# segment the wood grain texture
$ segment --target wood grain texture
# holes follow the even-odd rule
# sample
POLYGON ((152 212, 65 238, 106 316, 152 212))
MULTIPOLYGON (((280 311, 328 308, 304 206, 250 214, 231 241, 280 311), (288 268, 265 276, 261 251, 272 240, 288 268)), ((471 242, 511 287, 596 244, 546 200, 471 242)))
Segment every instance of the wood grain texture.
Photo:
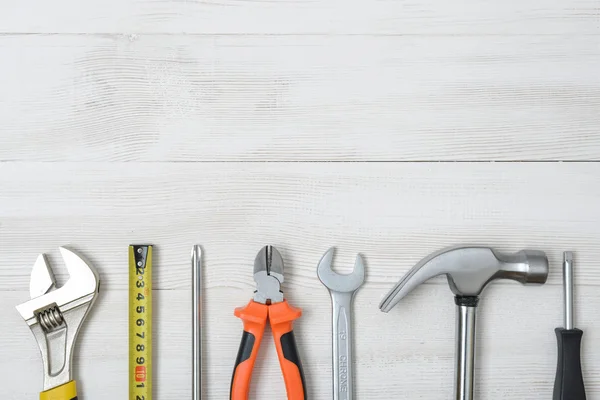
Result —
MULTIPOLYGON (((127 245, 136 242, 155 242, 156 398, 173 400, 190 396, 190 248, 193 243, 203 243, 205 252, 206 399, 225 399, 240 335, 240 323, 232 316, 233 308, 247 303, 253 290, 251 271, 255 252, 267 242, 280 248, 286 261, 285 295, 306 313, 296 328, 312 399, 330 399, 330 305, 328 295, 316 278, 315 266, 323 252, 332 244, 339 248, 336 266, 347 272, 357 251, 367 258, 367 282, 356 298, 356 355, 357 397, 373 399, 406 398, 440 399, 451 395, 454 340, 453 298, 443 279, 437 279, 417 290, 387 316, 376 309, 383 296, 413 264, 432 251, 456 243, 486 243, 511 251, 526 247, 547 250, 553 267, 547 286, 526 288, 511 282, 490 285, 482 301, 479 324, 478 399, 487 400, 510 398, 538 400, 550 398, 556 358, 553 328, 561 324, 560 251, 568 249, 576 251, 577 325, 586 330, 584 365, 589 398, 600 395, 600 355, 594 346, 599 326, 594 313, 599 304, 597 269, 600 213, 596 205, 600 196, 600 163, 77 163, 32 163, 0 162, 0 291, 1 348, 7 349, 0 362, 6 399, 32 398, 41 384, 39 355, 28 329, 12 307, 26 298, 30 269, 38 252, 50 252, 50 261, 58 266, 59 284, 67 280, 55 248, 68 243, 89 258, 100 272, 103 292, 81 338, 76 360, 82 395, 89 399, 120 398, 126 394, 126 275, 127 245)), ((285 395, 273 347, 268 336, 257 367, 251 398, 277 400, 285 395)))
POLYGON ((0 77, 0 161, 345 161, 600 160, 600 57, 598 36, 411 36, 395 37, 219 36, 121 35, 99 36, 10 35, 0 37, 0 59, 5 59, 0 77))
MULTIPOLYGON (((413 398, 433 399, 450 398, 453 384, 454 330, 454 302, 447 285, 428 285, 417 290, 388 314, 378 311, 378 303, 394 282, 390 281, 384 288, 367 282, 357 295, 355 302, 355 368, 357 397, 370 399, 413 398)), ((539 400, 551 397, 556 361, 556 344, 553 329, 561 324, 561 291, 558 286, 530 287, 511 285, 490 285, 482 297, 478 322, 477 396, 482 400, 512 398, 539 400)), ((126 398, 127 390, 127 290, 115 290, 102 282, 103 291, 81 334, 74 363, 81 397, 91 400, 126 398)), ((179 290, 158 290, 154 292, 155 380, 155 397, 161 399, 189 398, 191 394, 191 291, 190 287, 179 290)), ((241 335, 241 323, 233 314, 233 308, 246 304, 251 296, 251 290, 221 286, 212 278, 208 278, 209 287, 205 292, 204 343, 205 399, 227 399, 231 374, 241 335)), ((313 273, 310 287, 290 286, 286 292, 289 302, 304 309, 303 317, 295 323, 295 332, 306 375, 309 398, 324 400, 331 398, 331 319, 329 295, 313 273)), ((3 325, 0 344, 5 351, 0 360, 0 368, 3 372, 3 399, 35 399, 42 382, 40 357, 31 333, 12 306, 27 299, 28 291, 1 292, 4 306, 0 310, 3 325)), ((600 351, 594 344, 599 340, 599 322, 595 317, 600 298, 597 287, 582 286, 577 289, 579 326, 585 330, 583 361, 589 399, 599 397, 600 351)), ((267 333, 257 363, 250 398, 273 400, 286 398, 271 335, 267 333)), ((239 269, 240 278, 250 283, 251 266, 239 269)), ((206 272, 216 270, 215 266, 206 264, 206 272)), ((96 265, 111 270, 117 266, 96 265)), ((163 264, 157 264, 156 269, 169 268, 163 264)), ((373 264, 368 271, 378 270, 373 264)))
MULTIPOLYGON (((576 269, 578 281, 587 285, 600 285, 600 270, 592 267, 600 257, 600 209, 593 207, 600 200, 600 163, 380 163, 143 163, 0 163, 0 170, 0 266, 0 290, 26 290, 31 265, 40 251, 50 251, 68 243, 89 255, 94 263, 107 266, 104 279, 109 288, 127 289, 126 269, 122 268, 129 242, 152 242, 157 244, 157 263, 170 265, 155 272, 156 289, 181 289, 189 286, 189 250, 194 242, 206 245, 206 263, 216 269, 208 278, 208 283, 251 291, 251 282, 237 271, 252 262, 258 249, 268 242, 285 249, 284 257, 295 269, 288 278, 295 286, 310 287, 314 282, 314 269, 321 255, 332 245, 339 246, 343 265, 352 266, 355 252, 363 252, 373 267, 368 280, 384 288, 396 280, 421 258, 438 248, 462 243, 489 244, 504 249, 538 248, 548 252, 554 264, 558 266, 563 250, 571 249, 579 254, 581 263, 589 267, 576 269)), ((553 273, 550 278, 550 284, 560 284, 561 276, 553 273)))
POLYGON ((534 0, 470 0, 454 1, 418 0, 406 1, 384 0, 347 1, 333 0, 300 1, 288 0, 275 1, 221 0, 214 1, 192 0, 181 1, 171 0, 146 1, 140 0, 98 0, 82 3, 76 0, 57 0, 53 2, 34 0, 27 2, 12 1, 4 5, 0 18, 0 32, 16 33, 129 33, 266 34, 517 34, 543 33, 548 34, 597 34, 600 29, 598 22, 600 16, 597 0, 550 0, 542 2, 534 0))
MULTIPOLYGON (((585 330, 583 366, 589 400, 600 399, 600 321, 595 317, 600 303, 600 207, 600 13, 597 0, 463 0, 265 1, 243 0, 98 0, 6 1, 0 12, 0 300, 0 372, 4 400, 35 399, 42 386, 41 361, 34 339, 14 308, 28 298, 29 273, 37 254, 47 252, 61 284, 68 279, 56 247, 68 244, 91 260, 102 277, 100 297, 81 333, 74 362, 81 398, 91 400, 127 398, 127 245, 138 242, 154 243, 155 400, 191 398, 191 245, 201 242, 205 253, 204 355, 205 400, 226 399, 242 329, 232 310, 247 303, 253 293, 252 265, 256 252, 265 244, 277 245, 286 262, 284 290, 289 302, 305 311, 295 328, 311 400, 331 399, 330 299, 315 273, 317 261, 329 246, 337 246, 336 268, 348 272, 358 251, 367 259, 367 281, 356 297, 356 399, 450 399, 454 359, 454 304, 445 279, 437 277, 415 291, 386 316, 377 309, 380 300, 410 267, 432 251, 459 243, 487 244, 508 252, 531 247, 547 251, 552 267, 547 285, 527 288, 513 282, 497 282, 486 289, 479 308, 476 397, 480 400, 546 400, 551 398, 556 360, 554 328, 562 324, 561 252, 569 249, 576 253, 576 325, 585 330)), ((251 395, 252 399, 281 400, 286 396, 274 348, 267 333, 256 368, 251 395)))

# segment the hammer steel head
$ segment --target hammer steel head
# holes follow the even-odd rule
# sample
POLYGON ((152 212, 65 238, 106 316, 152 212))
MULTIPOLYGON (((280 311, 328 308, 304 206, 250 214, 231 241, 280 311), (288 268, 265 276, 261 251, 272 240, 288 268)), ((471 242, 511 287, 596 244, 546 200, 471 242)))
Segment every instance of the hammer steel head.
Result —
POLYGON ((330 290, 338 292, 354 292, 363 284, 365 277, 365 271, 363 259, 360 254, 357 254, 353 271, 349 274, 339 274, 332 270, 332 263, 335 249, 332 247, 324 254, 318 265, 317 274, 321 282, 330 290))
POLYGON ((446 275, 452 292, 458 296, 478 296, 486 285, 494 279, 510 279, 526 284, 542 284, 546 282, 549 269, 547 257, 544 252, 532 250, 523 250, 514 254, 502 254, 488 247, 470 246, 460 246, 443 249, 430 255, 422 260, 410 270, 388 294, 380 304, 380 308, 383 312, 387 312, 392 308, 404 297, 422 283, 436 276, 446 275))

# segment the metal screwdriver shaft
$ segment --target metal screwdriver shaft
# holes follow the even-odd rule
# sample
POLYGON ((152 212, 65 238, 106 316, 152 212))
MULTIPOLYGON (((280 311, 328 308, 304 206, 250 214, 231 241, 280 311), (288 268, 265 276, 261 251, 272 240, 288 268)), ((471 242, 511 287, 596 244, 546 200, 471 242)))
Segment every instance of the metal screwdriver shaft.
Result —
POLYGON ((563 253, 563 261, 564 301, 564 305, 565 317, 564 326, 566 330, 571 330, 574 328, 573 305, 573 253, 568 251, 563 253))
POLYGON ((194 245, 191 258, 192 270, 192 282, 193 302, 192 307, 193 313, 192 320, 193 352, 192 356, 193 360, 193 400, 201 400, 202 388, 201 382, 202 370, 202 253, 200 245, 194 245))
POLYGON ((564 293, 564 301, 565 313, 564 328, 556 328, 555 331, 558 342, 558 360, 554 391, 553 400, 585 400, 586 398, 581 366, 580 358, 582 331, 578 329, 574 328, 573 305, 573 252, 564 252, 563 267, 564 293))

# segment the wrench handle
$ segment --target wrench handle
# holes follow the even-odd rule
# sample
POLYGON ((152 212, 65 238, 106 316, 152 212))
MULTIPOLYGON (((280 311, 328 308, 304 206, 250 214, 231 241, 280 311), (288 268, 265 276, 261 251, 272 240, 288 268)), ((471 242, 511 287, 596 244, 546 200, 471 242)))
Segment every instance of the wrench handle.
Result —
POLYGON ((61 385, 40 393, 40 400, 77 400, 76 385, 75 381, 71 380, 65 384, 61 385))
POLYGON ((353 334, 351 314, 351 309, 354 292, 331 292, 332 299, 333 315, 332 344, 333 342, 333 400, 353 400, 352 348, 353 340, 353 334))

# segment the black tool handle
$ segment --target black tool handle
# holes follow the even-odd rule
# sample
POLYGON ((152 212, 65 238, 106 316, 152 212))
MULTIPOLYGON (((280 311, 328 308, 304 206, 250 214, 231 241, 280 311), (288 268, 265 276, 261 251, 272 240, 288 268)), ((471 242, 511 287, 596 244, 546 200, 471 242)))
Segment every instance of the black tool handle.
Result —
POLYGON ((580 358, 581 346, 581 342, 583 331, 578 329, 567 330, 562 328, 557 328, 555 331, 558 342, 558 360, 554 391, 553 400, 585 400, 586 398, 580 358))

